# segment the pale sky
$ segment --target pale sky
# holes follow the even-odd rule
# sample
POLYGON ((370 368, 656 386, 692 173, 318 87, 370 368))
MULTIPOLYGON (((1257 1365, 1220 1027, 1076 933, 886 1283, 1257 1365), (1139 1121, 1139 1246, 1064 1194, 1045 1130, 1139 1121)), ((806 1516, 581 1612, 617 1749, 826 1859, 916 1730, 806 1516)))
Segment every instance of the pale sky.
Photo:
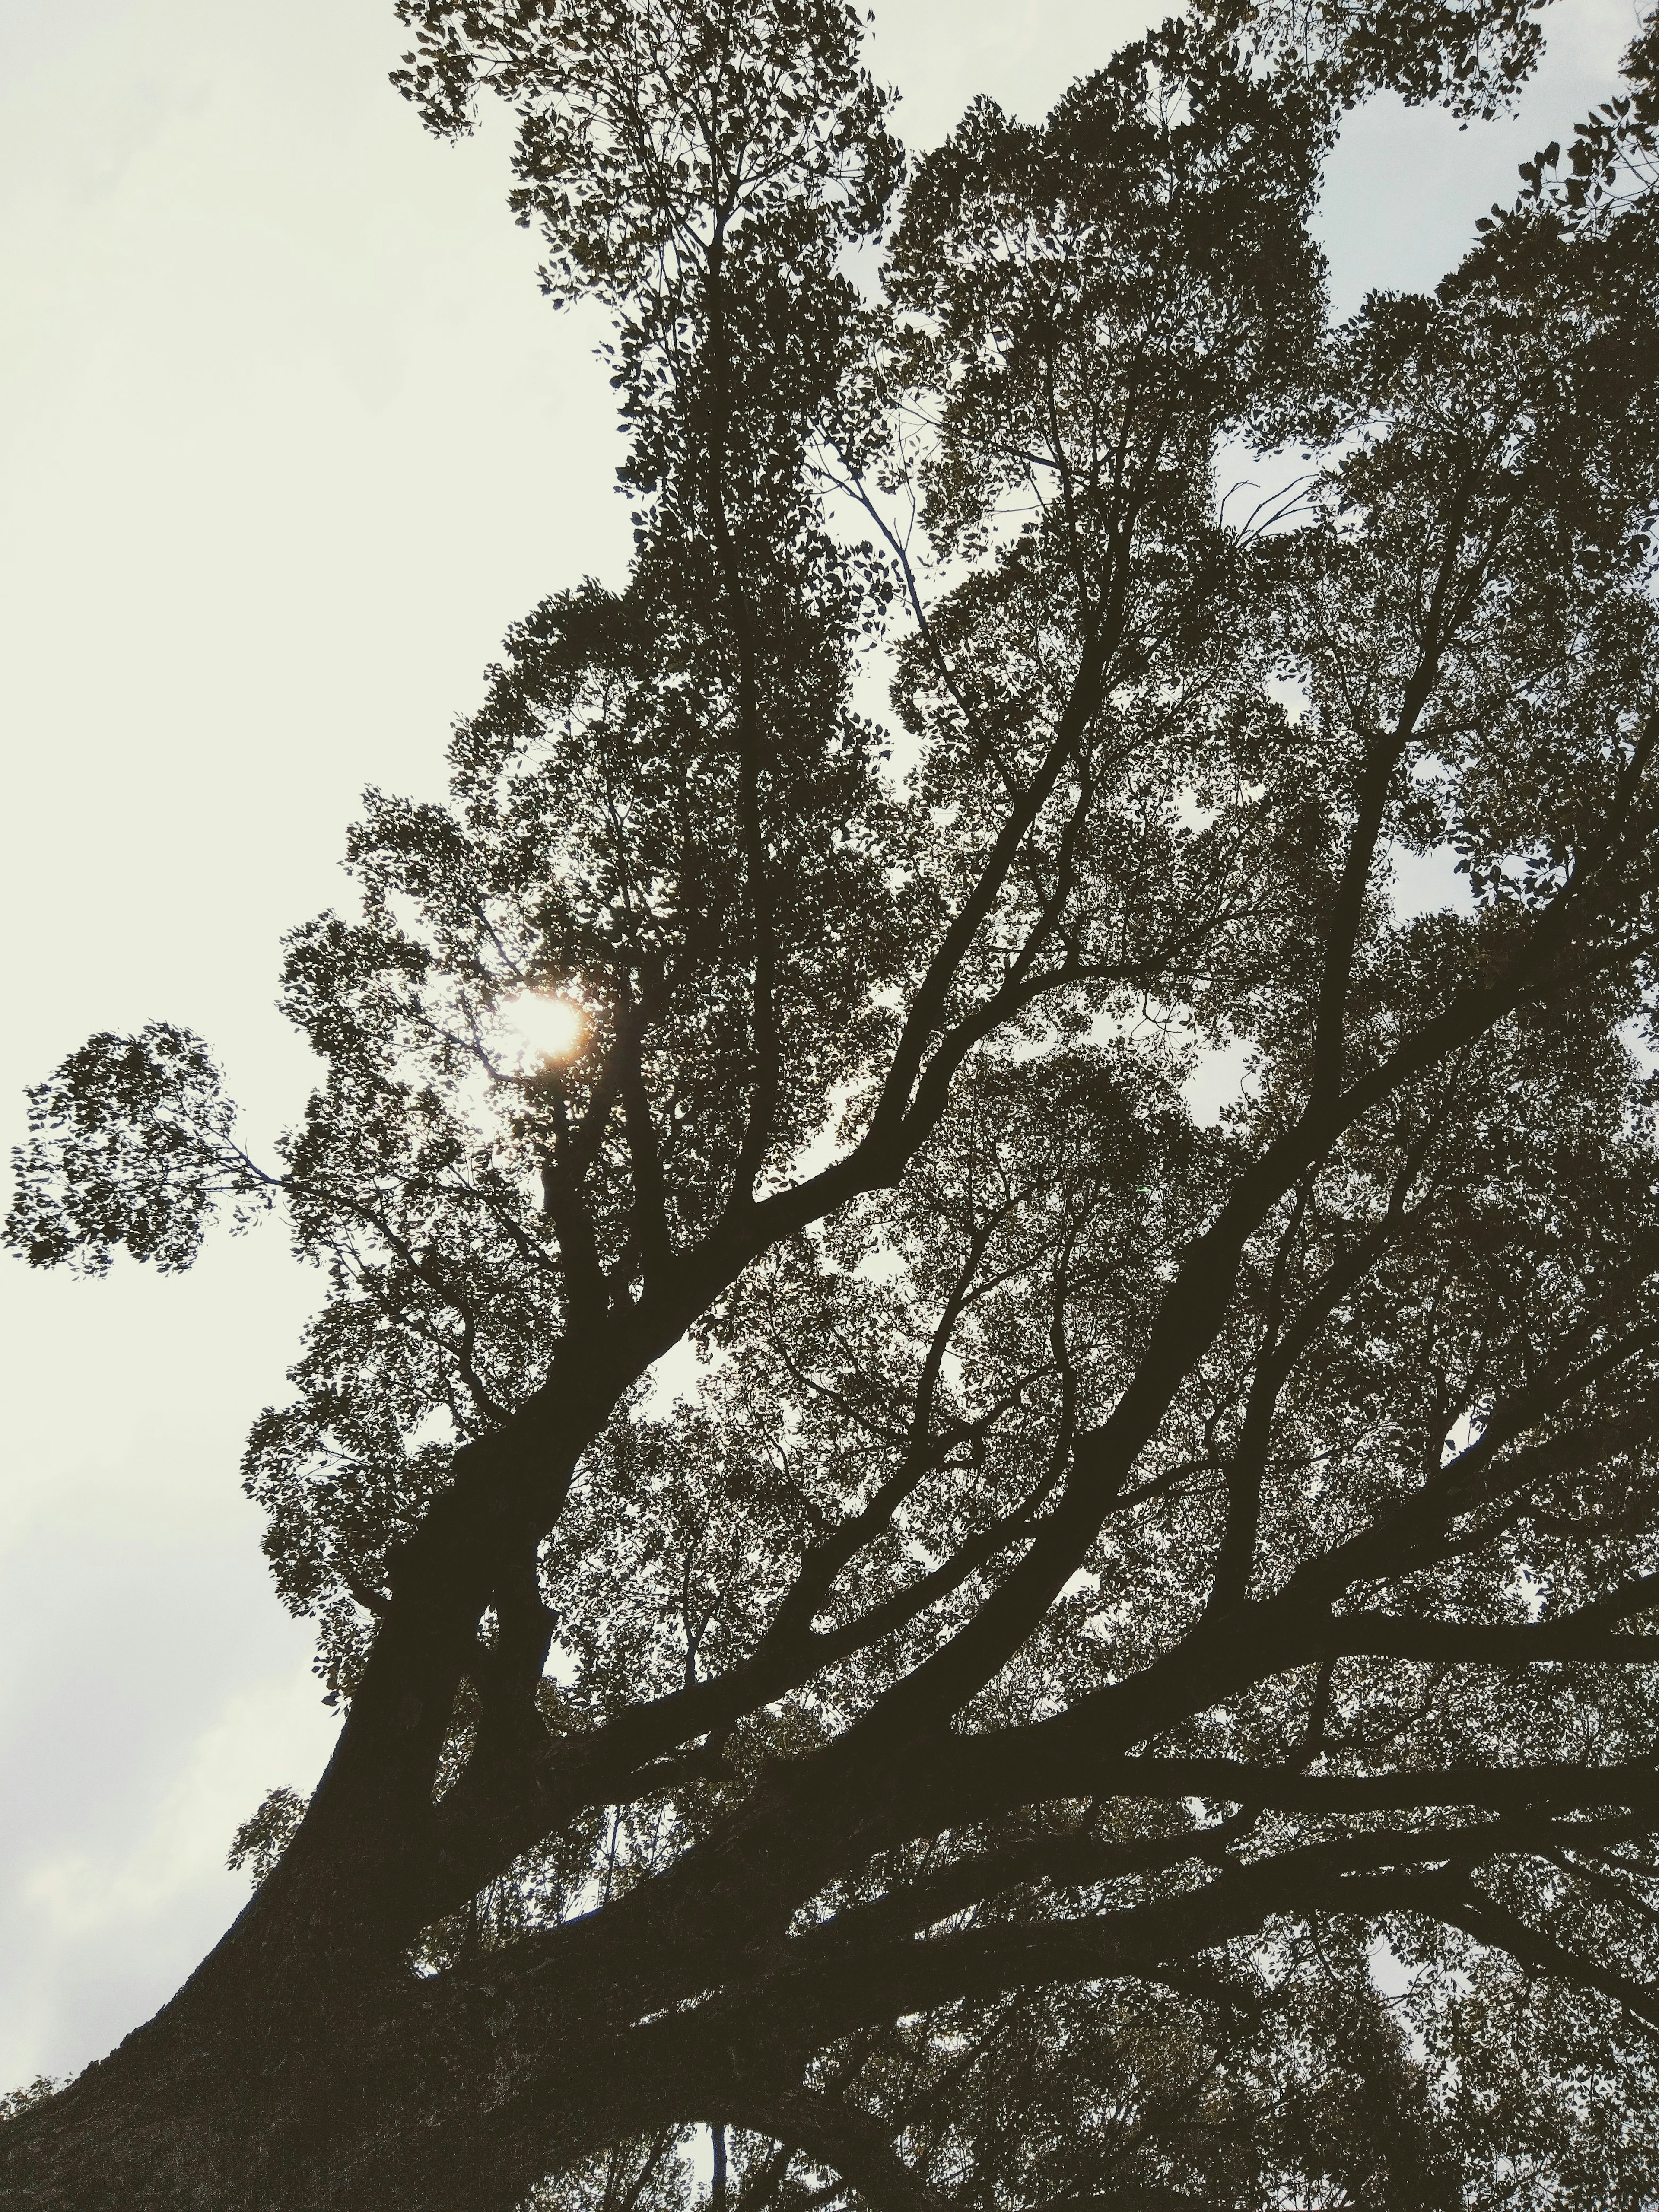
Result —
MULTIPOLYGON (((5 932, 15 949, 0 1042, 0 1102, 8 1143, 22 1131, 21 1091, 91 1033, 165 1017, 199 1030, 217 1050, 257 1142, 298 1112, 308 1064, 272 1008, 281 931, 345 894, 336 862, 365 783, 435 793, 450 720, 477 700, 482 671, 510 621, 585 572, 618 576, 628 532, 610 477, 618 452, 592 320, 553 315, 534 287, 535 246, 505 214, 505 132, 452 149, 430 142, 386 81, 402 45, 389 0, 0 0, 0 701, 8 817, 5 932)), ((217 1936, 246 1892, 222 1864, 233 1829, 276 1783, 309 1790, 331 1738, 309 1670, 310 1640, 271 1592, 235 1470, 248 1419, 276 1396, 317 1285, 274 1227, 210 1249, 191 1276, 159 1279, 129 1265, 88 1284, 0 1264, 7 1433, 0 1501, 0 2086, 80 2068, 155 2010, 217 1936)), ((1328 185, 1324 227, 1340 311, 1372 286, 1431 284, 1527 155, 1607 92, 1636 16, 1631 0, 1559 0, 1548 63, 1515 123, 1459 131, 1446 116, 1381 102, 1350 124, 1328 185)), ((1149 19, 1147 0, 878 0, 874 66, 905 94, 899 125, 914 146, 933 143, 980 90, 1030 118, 1149 19)))

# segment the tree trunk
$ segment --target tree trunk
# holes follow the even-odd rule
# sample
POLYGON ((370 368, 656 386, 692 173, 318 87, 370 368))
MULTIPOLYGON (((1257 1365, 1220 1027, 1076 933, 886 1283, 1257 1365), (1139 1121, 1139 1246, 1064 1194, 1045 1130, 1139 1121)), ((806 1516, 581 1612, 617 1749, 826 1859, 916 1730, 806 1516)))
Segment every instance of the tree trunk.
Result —
MULTIPOLYGON (((509 2212, 560 2154, 541 2145, 560 2133, 556 2107, 543 2106, 533 2146, 520 2128, 492 2124, 488 2055, 458 2050, 452 2013, 441 2039, 422 2015, 422 1984, 411 1977, 337 1997, 294 1983, 286 2002, 273 2005, 252 1979, 213 1974, 211 1961, 161 2013, 57 2097, 21 2116, 0 2132, 0 2203, 20 2212, 509 2212)), ((575 2155, 609 2131, 592 2109, 569 2117, 575 2155)), ((502 2093, 518 2086, 510 2041, 503 2039, 496 2064, 502 2093)), ((494 2027, 483 2005, 475 2026, 485 2040, 494 2027)))
MULTIPOLYGON (((217 1948, 164 2009, 64 2091, 0 2129, 0 2203, 11 2212, 514 2212, 536 2179, 611 2143, 696 2115, 708 2097, 708 2054, 696 2033, 662 2033, 649 2055, 639 2050, 637 2021, 662 1962, 661 1933, 647 1921, 609 1930, 557 1987, 527 1988, 496 1955, 442 1978, 422 1978, 383 1952, 355 1959, 295 1941, 296 1901, 322 1884, 282 1884, 279 1869, 217 1948)), ((729 2067, 717 2062, 713 2073, 729 2089, 729 2067)))

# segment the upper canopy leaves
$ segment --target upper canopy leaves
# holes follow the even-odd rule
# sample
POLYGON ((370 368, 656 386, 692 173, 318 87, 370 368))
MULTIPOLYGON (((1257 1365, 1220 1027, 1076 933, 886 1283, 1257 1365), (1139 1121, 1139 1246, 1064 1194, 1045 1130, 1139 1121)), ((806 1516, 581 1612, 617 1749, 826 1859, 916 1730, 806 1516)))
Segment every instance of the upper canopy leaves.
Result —
POLYGON ((1242 36, 1271 62, 1298 70, 1347 104, 1383 88, 1396 92, 1410 103, 1441 102, 1459 116, 1491 118, 1508 108, 1541 56, 1544 33, 1537 19, 1551 0, 1202 0, 1200 13, 1225 33, 1242 36))

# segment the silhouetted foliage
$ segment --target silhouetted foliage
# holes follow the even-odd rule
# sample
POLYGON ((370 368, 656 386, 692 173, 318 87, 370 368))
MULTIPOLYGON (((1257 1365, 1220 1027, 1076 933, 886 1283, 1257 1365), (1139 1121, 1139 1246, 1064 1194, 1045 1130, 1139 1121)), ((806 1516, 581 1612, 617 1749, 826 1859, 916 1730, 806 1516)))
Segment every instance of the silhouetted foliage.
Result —
POLYGON ((1031 125, 985 100, 908 170, 840 0, 399 0, 416 42, 398 82, 430 129, 463 132, 486 89, 517 116, 516 213, 544 236, 549 294, 608 306, 635 544, 626 582, 561 592, 513 629, 437 804, 372 793, 349 848, 357 901, 291 938, 285 1000, 324 1072, 269 1165, 241 1152, 206 1048, 174 1028, 93 1041, 35 1094, 12 1237, 33 1261, 188 1263, 212 1205, 280 1206, 329 1286, 282 1404, 255 1422, 245 1469, 283 1600, 314 1620, 340 1746, 310 1801, 276 1789, 235 1838, 258 1887, 237 1926, 158 2021, 0 2142, 27 2203, 795 2212, 854 2201, 883 2212, 1638 2207, 1659 2196, 1659 1161, 1651 1031, 1659 919, 1659 633, 1650 532, 1659 487, 1659 240, 1651 198, 1651 24, 1566 186, 1543 155, 1432 297, 1379 295, 1334 330, 1309 221, 1342 107, 1382 85, 1474 117, 1503 106, 1537 54, 1534 4, 1214 6, 1136 40, 1031 125), (526 1048, 521 1022, 551 999, 581 1017, 567 1051, 526 1048), (1255 455, 1285 487, 1248 514, 1231 483, 1255 455))

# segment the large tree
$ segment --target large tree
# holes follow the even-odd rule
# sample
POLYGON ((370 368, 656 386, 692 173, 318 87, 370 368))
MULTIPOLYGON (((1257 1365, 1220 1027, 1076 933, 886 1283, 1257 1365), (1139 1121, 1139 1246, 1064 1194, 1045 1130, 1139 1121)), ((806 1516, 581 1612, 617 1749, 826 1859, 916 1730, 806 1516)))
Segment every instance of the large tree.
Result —
POLYGON ((1538 164, 1432 297, 1379 296, 1333 330, 1309 219, 1340 109, 1380 85, 1489 114, 1530 68, 1539 27, 1527 0, 1216 6, 1146 35, 1028 125, 981 100, 936 153, 907 168, 844 0, 398 0, 416 40, 400 83, 429 128, 464 131, 485 88, 518 115, 516 212, 545 234, 549 294, 610 307, 635 551, 623 589, 588 582, 529 615, 456 739, 447 805, 373 794, 349 848, 359 902, 293 937, 285 991, 324 1070, 301 1123, 265 1163, 243 1149, 207 1048, 175 1026, 94 1038, 34 1094, 10 1237, 34 1263, 188 1265, 210 1213, 281 1206, 329 1287, 282 1405, 255 1423, 246 1468, 283 1598, 314 1619, 339 1746, 309 1802, 274 1790, 237 1841, 258 1881, 236 1924, 155 2021, 0 2131, 3 2201, 32 2209, 644 2207, 1037 2212, 1039 2208, 1638 2204, 1659 2179, 1659 1206, 1650 1015, 1659 945, 1659 629, 1648 527, 1659 496, 1659 276, 1651 30, 1618 100, 1538 164), (1219 496, 1249 452, 1291 456, 1268 505, 1219 496), (1233 1075, 1218 1120, 1188 1100, 1233 1075))

